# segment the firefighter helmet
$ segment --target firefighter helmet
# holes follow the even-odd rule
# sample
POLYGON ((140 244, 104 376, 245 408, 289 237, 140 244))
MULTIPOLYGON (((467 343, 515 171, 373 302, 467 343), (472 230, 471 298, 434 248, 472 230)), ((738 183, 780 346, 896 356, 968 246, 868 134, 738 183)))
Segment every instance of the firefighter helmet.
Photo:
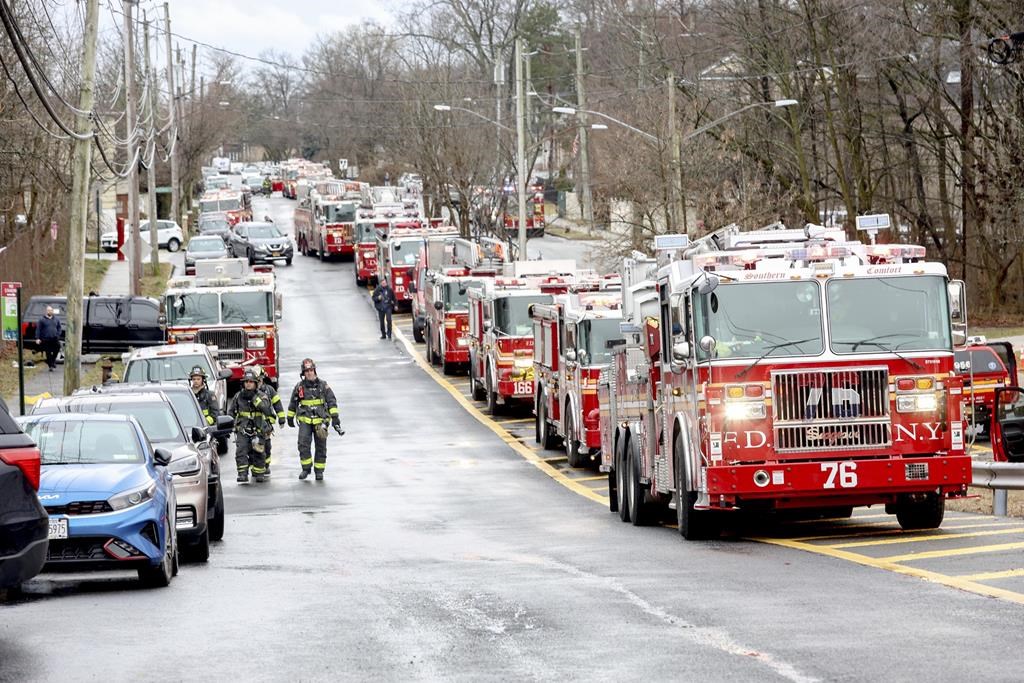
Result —
POLYGON ((317 368, 315 362, 310 358, 305 358, 301 364, 300 377, 304 376, 305 371, 311 369, 316 373, 317 368))
POLYGON ((252 370, 257 379, 264 378, 265 372, 262 366, 258 364, 252 365, 252 370))
POLYGON ((189 379, 196 376, 200 376, 205 380, 207 376, 205 370, 200 366, 194 366, 191 370, 189 374, 189 379))
POLYGON ((258 383, 258 378, 256 374, 252 368, 247 368, 244 372, 242 378, 243 383, 247 382, 251 382, 258 383))

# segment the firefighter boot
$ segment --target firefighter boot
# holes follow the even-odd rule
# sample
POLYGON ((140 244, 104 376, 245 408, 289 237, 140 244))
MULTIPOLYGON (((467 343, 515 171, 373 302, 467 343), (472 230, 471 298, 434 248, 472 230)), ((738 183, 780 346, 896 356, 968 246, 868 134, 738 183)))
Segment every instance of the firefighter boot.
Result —
POLYGON ((249 477, 248 466, 244 469, 239 469, 237 475, 236 481, 239 483, 249 483, 249 477))
POLYGON ((309 475, 311 470, 303 469, 298 476, 299 480, 305 480, 309 475))
POLYGON ((319 470, 315 472, 315 480, 318 481, 323 481, 324 479, 324 475, 323 471, 319 470))

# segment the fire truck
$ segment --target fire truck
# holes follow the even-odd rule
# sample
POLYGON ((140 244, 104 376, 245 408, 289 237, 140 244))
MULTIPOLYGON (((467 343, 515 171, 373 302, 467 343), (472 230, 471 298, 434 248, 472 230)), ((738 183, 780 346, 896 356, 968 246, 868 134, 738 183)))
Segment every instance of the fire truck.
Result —
POLYGON ((386 238, 391 222, 386 218, 377 218, 372 210, 359 210, 354 226, 355 235, 354 239, 355 243, 354 268, 356 287, 370 284, 376 285, 378 278, 377 240, 379 234, 386 238))
MULTIPOLYGON (((651 280, 648 262, 629 258, 623 268, 623 344, 614 348, 611 365, 598 384, 602 431, 602 471, 607 472, 611 509, 637 526, 650 522, 659 507, 675 508, 680 534, 688 540, 718 536, 727 511, 814 510, 845 517, 856 506, 883 504, 904 529, 937 528, 942 522, 946 498, 965 495, 972 480, 962 417, 962 381, 953 371, 953 336, 964 338, 966 306, 962 283, 949 281, 943 264, 927 262, 921 246, 846 242, 843 231, 814 226, 794 231, 781 226, 744 233, 733 225, 690 245, 685 236, 662 236, 655 242, 664 263, 651 280)), ((857 217, 858 229, 887 227, 887 215, 857 217)))
POLYGON ((495 415, 514 405, 532 405, 534 397, 534 373, 533 360, 534 340, 530 309, 534 305, 551 303, 554 294, 565 293, 574 280, 576 266, 574 261, 521 261, 510 264, 501 277, 482 280, 482 287, 468 289, 469 323, 469 367, 470 393, 475 400, 486 400, 490 414, 495 415))
POLYGON ((314 189, 305 198, 300 201, 294 212, 295 235, 298 249, 303 255, 310 256, 317 255, 322 262, 336 256, 343 258, 355 256, 354 227, 359 200, 344 199, 342 195, 322 195, 314 189))
POLYGON ((568 294, 556 296, 553 304, 533 306, 532 314, 534 325, 534 378, 536 440, 549 450, 555 448, 559 441, 564 444, 570 467, 581 467, 588 463, 600 452, 601 440, 597 386, 601 371, 609 365, 611 358, 610 344, 623 338, 620 329, 622 300, 618 278, 606 278, 588 286, 579 282, 568 294))
POLYGON ((398 310, 410 310, 412 297, 415 289, 413 275, 424 240, 430 237, 456 237, 459 231, 453 227, 423 227, 420 219, 409 219, 392 222, 387 230, 377 229, 377 250, 378 280, 388 277, 395 294, 398 310))
POLYGON ((177 277, 170 279, 164 297, 168 343, 195 342, 217 347, 220 359, 232 372, 231 382, 236 388, 246 367, 261 364, 275 385, 279 376, 279 334, 278 323, 281 318, 282 299, 277 290, 272 266, 249 267, 245 259, 198 260, 195 276, 177 277))
POLYGON ((996 389, 1016 385, 1017 369, 1016 358, 1010 342, 989 342, 983 337, 974 336, 968 339, 965 347, 954 349, 954 370, 963 380, 965 406, 964 410, 967 434, 969 438, 990 437, 990 426, 994 408, 996 389))
POLYGON ((206 192, 200 200, 200 213, 218 212, 224 213, 229 224, 233 226, 242 221, 251 221, 253 217, 250 203, 246 202, 242 192, 235 190, 227 189, 223 190, 213 190, 206 192))

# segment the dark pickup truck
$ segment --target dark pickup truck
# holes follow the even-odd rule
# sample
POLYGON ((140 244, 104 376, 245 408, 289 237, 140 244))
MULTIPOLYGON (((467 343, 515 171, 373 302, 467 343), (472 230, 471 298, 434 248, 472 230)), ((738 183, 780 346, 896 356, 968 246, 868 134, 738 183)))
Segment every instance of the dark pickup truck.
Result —
MULTIPOLYGON (((85 315, 83 323, 83 341, 81 353, 86 354, 113 353, 123 353, 135 348, 161 345, 165 343, 165 332, 160 322, 159 301, 144 297, 94 295, 85 297, 85 315)), ((33 296, 23 312, 22 331, 25 349, 40 351, 36 338, 36 327, 38 320, 45 314, 47 305, 55 307, 55 315, 66 329, 66 296, 33 296)))

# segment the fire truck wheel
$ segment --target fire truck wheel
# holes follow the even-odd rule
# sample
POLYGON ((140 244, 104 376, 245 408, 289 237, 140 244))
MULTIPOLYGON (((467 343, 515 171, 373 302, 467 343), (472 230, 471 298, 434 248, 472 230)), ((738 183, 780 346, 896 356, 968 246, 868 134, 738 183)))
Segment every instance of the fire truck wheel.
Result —
POLYGON ((575 468, 580 468, 585 466, 587 459, 585 455, 581 453, 579 441, 575 437, 575 418, 571 412, 569 402, 565 407, 567 419, 565 435, 564 441, 569 465, 575 468))
POLYGON ((318 251, 318 257, 321 262, 326 262, 326 253, 323 242, 321 242, 318 251))
POLYGON ((546 411, 546 397, 542 396, 540 406, 540 442, 545 449, 552 450, 558 448, 558 437, 551 428, 546 411))
POLYGON ((490 372, 488 371, 486 383, 486 394, 489 414, 493 416, 497 416, 501 414, 502 407, 498 402, 498 396, 497 391, 493 389, 493 384, 490 372))
POLYGON ((535 422, 535 442, 540 443, 542 437, 541 430, 540 411, 541 401, 543 397, 542 389, 539 384, 535 394, 535 404, 534 408, 535 422))
POLYGON ((454 364, 449 362, 442 357, 441 361, 442 371, 445 376, 455 375, 454 364))
POLYGON ((255 259, 254 255, 252 251, 247 252, 248 264, 251 266, 255 264, 255 259))
POLYGON ((674 457, 677 481, 677 519, 679 532, 685 540, 703 540, 717 538, 720 533, 717 521, 712 511, 693 509, 697 499, 697 494, 689 490, 688 478, 683 471, 684 460, 681 434, 677 434, 674 441, 674 457))
POLYGON ((432 366, 436 364, 436 360, 433 351, 433 345, 432 343, 433 339, 429 329, 426 332, 425 339, 424 339, 426 346, 426 356, 428 361, 432 366))
POLYGON ((424 334, 424 330, 425 326, 421 323, 416 323, 414 320, 413 332, 414 340, 418 343, 425 343, 424 334))
POLYGON ((635 440, 630 440, 628 447, 628 460, 626 467, 628 504, 630 512, 630 520, 634 526, 644 526, 649 524, 652 516, 651 505, 645 502, 646 487, 641 483, 641 463, 639 449, 635 440))
POLYGON ((623 436, 618 442, 616 449, 614 470, 616 507, 621 521, 625 523, 630 521, 630 517, 629 500, 627 496, 627 490, 628 478, 626 474, 628 463, 625 453, 628 436, 623 436))
POLYGON ((474 373, 473 369, 475 365, 474 361, 471 357, 469 374, 470 376, 470 389, 472 398, 477 401, 483 401, 485 398, 485 393, 474 373))
POLYGON ((896 514, 898 522, 903 530, 917 530, 938 528, 944 519, 945 497, 930 491, 922 500, 914 500, 907 498, 900 500, 897 505, 896 514))

